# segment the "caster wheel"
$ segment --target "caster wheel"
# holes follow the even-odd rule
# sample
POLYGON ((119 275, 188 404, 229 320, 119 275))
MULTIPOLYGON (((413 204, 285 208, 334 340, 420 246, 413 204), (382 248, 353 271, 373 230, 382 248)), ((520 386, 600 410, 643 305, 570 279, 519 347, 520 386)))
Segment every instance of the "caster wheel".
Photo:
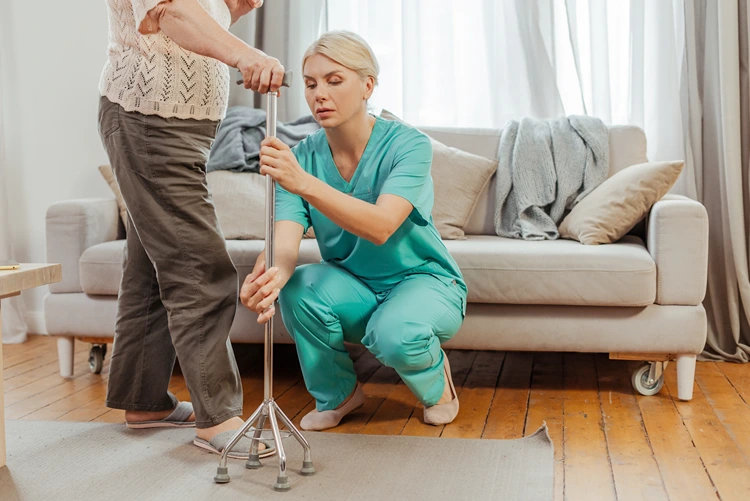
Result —
POLYGON ((104 357, 105 351, 100 345, 96 345, 91 348, 89 356, 89 367, 92 373, 96 374, 100 374, 102 370, 103 366, 104 357))
POLYGON ((637 368, 632 374, 631 381, 634 389, 644 396, 649 396, 657 394, 663 386, 664 382, 664 374, 655 381, 649 382, 649 375, 651 364, 649 363, 645 363, 637 368))

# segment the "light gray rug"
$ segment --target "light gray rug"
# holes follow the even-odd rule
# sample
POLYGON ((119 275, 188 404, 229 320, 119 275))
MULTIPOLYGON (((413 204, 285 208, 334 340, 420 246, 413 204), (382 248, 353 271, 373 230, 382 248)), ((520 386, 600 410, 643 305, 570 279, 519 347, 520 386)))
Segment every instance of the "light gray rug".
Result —
POLYGON ((306 432, 305 436, 311 444, 317 474, 309 477, 300 476, 302 450, 293 438, 285 438, 291 491, 275 492, 272 488, 278 469, 277 457, 267 458, 261 470, 246 470, 243 461, 229 460, 230 484, 219 485, 212 483, 219 457, 191 445, 193 434, 191 430, 128 430, 122 425, 33 421, 8 421, 8 467, 0 469, 0 501, 50 501, 213 500, 388 500, 473 500, 551 500, 553 496, 553 447, 545 426, 529 437, 514 440, 444 439, 411 437, 352 435, 306 432))

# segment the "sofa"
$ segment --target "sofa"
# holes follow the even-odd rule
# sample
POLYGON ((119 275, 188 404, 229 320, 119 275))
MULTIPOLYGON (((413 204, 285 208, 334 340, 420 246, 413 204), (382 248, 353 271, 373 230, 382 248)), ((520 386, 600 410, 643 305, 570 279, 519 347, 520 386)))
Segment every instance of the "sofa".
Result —
MULTIPOLYGON (((466 320, 459 331, 444 347, 453 349, 583 352, 609 353, 612 358, 647 361, 633 373, 633 385, 643 394, 655 394, 663 384, 662 370, 668 361, 677 360, 678 398, 691 399, 696 357, 704 347, 707 330, 706 314, 702 304, 706 289, 708 249, 708 220, 704 206, 690 198, 668 194, 652 206, 647 216, 619 241, 605 245, 585 245, 572 240, 527 241, 498 237, 493 229, 495 181, 494 176, 482 193, 465 228, 466 240, 443 240, 464 275, 469 290, 466 320)), ((57 202, 46 213, 47 261, 63 264, 63 281, 50 286, 43 305, 48 333, 58 337, 60 374, 72 376, 75 338, 113 338, 124 245, 124 231, 115 199, 81 199, 57 202)), ((487 158, 496 158, 501 129, 420 128, 441 143, 487 158)), ((631 126, 613 126, 609 128, 610 156, 609 175, 646 161, 646 137, 641 129, 631 126)), ((250 271, 265 242, 257 239, 225 241, 242 280, 250 271)), ((232 343, 263 343, 263 328, 249 311, 239 306, 230 334, 232 343)), ((317 262, 322 259, 315 239, 302 239, 299 264, 317 262)), ((293 343, 282 322, 278 320, 274 342, 293 343)))

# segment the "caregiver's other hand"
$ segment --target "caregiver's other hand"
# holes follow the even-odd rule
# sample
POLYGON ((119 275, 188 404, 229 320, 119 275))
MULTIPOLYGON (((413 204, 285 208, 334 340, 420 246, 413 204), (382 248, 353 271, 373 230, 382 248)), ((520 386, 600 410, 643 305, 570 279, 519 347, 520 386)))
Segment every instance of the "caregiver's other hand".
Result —
POLYGON ((238 59, 236 67, 242 74, 244 87, 263 94, 278 91, 282 84, 285 69, 278 60, 254 49, 249 48, 238 59))
POLYGON ((279 286, 280 280, 279 272, 278 268, 274 267, 267 271, 265 269, 265 260, 258 260, 253 270, 245 279, 240 291, 240 297, 241 303, 249 309, 259 314, 258 321, 259 324, 264 324, 274 315, 275 309, 273 305, 279 294, 280 290, 279 286))
POLYGON ((307 188, 309 181, 309 174, 301 168, 295 156, 289 147, 279 139, 275 137, 268 137, 261 142, 260 161, 260 173, 264 175, 269 175, 287 191, 294 194, 301 194, 307 188))

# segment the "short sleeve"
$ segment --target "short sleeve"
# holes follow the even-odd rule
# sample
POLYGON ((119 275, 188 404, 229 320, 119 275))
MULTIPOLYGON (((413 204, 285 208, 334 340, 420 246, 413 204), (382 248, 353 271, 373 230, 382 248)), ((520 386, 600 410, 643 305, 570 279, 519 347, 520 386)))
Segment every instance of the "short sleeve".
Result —
POLYGON ((413 129, 411 134, 404 133, 404 140, 398 144, 394 159, 394 163, 379 193, 396 195, 409 201, 414 208, 409 217, 416 224, 420 226, 426 226, 431 219, 431 213, 434 201, 434 189, 431 175, 432 147, 429 137, 413 129))
MULTIPOLYGON (((276 187, 276 210, 275 221, 287 220, 296 222, 303 226, 303 233, 306 233, 311 225, 311 220, 309 208, 309 204, 300 196, 289 192, 282 187, 277 182, 276 187)), ((303 145, 299 144, 291 149, 303 169, 305 169, 306 162, 303 145)))
POLYGON ((170 0, 131 0, 135 21, 136 31, 140 28, 141 24, 149 11, 150 11, 159 4, 165 1, 172 1, 170 0))

